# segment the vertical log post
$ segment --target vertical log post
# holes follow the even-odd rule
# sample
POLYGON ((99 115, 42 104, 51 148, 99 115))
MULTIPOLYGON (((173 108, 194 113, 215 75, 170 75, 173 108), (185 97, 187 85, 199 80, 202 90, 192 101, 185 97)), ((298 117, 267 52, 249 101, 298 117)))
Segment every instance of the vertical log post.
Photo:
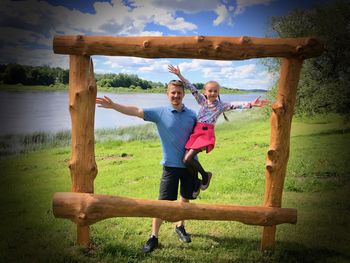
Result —
MULTIPOLYGON (((97 174, 97 168, 95 160, 94 145, 94 126, 95 104, 97 89, 93 73, 93 63, 89 56, 70 55, 69 91, 69 109, 71 117, 72 133, 72 153, 69 165, 72 183, 72 192, 94 193, 93 181, 97 174)), ((89 238, 89 226, 83 226, 77 225, 77 243, 81 245, 88 245, 90 241, 89 238)))
MULTIPOLYGON (((264 206, 271 207, 281 207, 282 196, 284 181, 289 155, 291 123, 296 97, 298 83, 303 60, 299 58, 283 58, 278 86, 277 100, 272 106, 273 109, 270 120, 271 127, 270 142, 270 146, 267 153, 266 170, 265 174, 266 180, 266 185, 264 201, 264 206)), ((265 226, 263 230, 261 245, 261 250, 269 250, 274 248, 275 240, 276 226, 265 226)))

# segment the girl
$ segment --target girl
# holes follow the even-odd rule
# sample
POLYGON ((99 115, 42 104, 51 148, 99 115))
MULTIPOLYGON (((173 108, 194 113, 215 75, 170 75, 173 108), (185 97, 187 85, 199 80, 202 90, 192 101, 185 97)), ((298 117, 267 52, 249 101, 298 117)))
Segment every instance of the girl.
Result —
POLYGON ((201 174, 202 178, 201 184, 199 188, 193 192, 193 197, 196 198, 201 190, 204 190, 208 188, 212 176, 212 172, 206 172, 201 165, 198 160, 194 158, 198 153, 204 150, 208 153, 213 150, 215 143, 215 139, 214 126, 221 113, 223 113, 225 120, 229 120, 225 117, 224 111, 235 109, 251 108, 255 106, 258 107, 262 107, 267 104, 268 100, 260 100, 258 96, 254 101, 237 104, 238 103, 225 103, 221 101, 219 95, 220 85, 215 81, 210 81, 205 84, 203 94, 200 94, 196 88, 186 79, 182 75, 178 66, 176 68, 172 65, 168 65, 169 72, 174 74, 185 83, 185 87, 190 89, 193 95, 200 106, 197 118, 197 122, 191 135, 185 146, 186 149, 183 161, 187 168, 192 172, 196 174, 199 172, 201 174))

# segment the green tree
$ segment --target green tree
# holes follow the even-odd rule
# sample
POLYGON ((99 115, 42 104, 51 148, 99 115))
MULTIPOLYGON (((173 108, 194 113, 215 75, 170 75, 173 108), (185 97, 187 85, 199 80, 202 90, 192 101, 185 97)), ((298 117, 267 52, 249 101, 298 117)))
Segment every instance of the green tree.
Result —
POLYGON ((27 79, 26 76, 26 72, 23 66, 18 64, 8 64, 3 74, 3 82, 6 84, 19 84, 17 83, 25 84, 27 79))
POLYGON ((64 84, 68 84, 69 82, 69 70, 62 70, 62 69, 58 72, 57 76, 58 74, 58 82, 64 84))
MULTIPOLYGON (((311 115, 315 113, 332 112, 336 112, 348 116, 350 109, 350 44, 350 6, 348 0, 332 2, 306 10, 295 10, 291 12, 286 16, 276 17, 272 17, 271 24, 273 31, 277 32, 278 36, 283 38, 292 37, 302 37, 315 36, 321 40, 325 46, 325 51, 320 57, 305 60, 301 74, 297 96, 296 109, 296 113, 311 115)), ((272 64, 269 64, 270 70, 277 72, 279 60, 274 60, 272 64)))

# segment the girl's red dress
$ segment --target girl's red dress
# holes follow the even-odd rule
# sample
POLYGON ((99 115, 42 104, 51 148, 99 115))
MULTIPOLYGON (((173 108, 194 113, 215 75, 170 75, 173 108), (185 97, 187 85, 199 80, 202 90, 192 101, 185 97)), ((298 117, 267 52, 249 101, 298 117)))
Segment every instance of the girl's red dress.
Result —
POLYGON ((215 144, 215 140, 214 125, 205 123, 197 122, 191 135, 185 146, 186 150, 193 149, 201 149, 205 147, 206 148, 206 152, 208 153, 214 149, 215 144))

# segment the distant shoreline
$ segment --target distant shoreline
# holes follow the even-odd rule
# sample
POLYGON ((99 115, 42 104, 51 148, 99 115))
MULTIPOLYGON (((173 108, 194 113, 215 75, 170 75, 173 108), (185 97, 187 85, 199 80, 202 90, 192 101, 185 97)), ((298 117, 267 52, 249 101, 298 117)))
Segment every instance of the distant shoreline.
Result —
MULTIPOLYGON (((64 85, 62 84, 46 86, 40 85, 21 85, 15 84, 17 85, 0 84, 0 91, 12 92, 39 91, 55 92, 58 91, 68 91, 68 85, 64 85)), ((98 91, 114 93, 158 93, 163 94, 167 90, 160 88, 143 89, 137 88, 112 87, 108 88, 102 87, 98 87, 98 91)), ((220 90, 220 93, 225 94, 235 94, 258 93, 264 93, 268 91, 261 89, 245 90, 232 90, 224 88, 220 90)))

